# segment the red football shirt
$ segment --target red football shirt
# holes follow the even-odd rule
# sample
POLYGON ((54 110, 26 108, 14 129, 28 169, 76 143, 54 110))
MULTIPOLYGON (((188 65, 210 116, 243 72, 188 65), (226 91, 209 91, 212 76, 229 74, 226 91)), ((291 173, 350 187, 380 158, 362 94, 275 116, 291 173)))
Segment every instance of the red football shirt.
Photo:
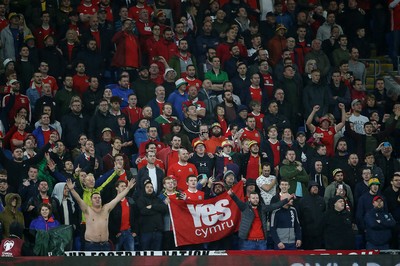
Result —
POLYGON ((197 176, 198 172, 196 166, 190 163, 186 163, 185 165, 182 165, 178 162, 169 167, 167 174, 167 176, 172 175, 176 177, 177 181, 177 187, 178 189, 183 191, 187 189, 186 179, 189 175, 193 175, 197 176))

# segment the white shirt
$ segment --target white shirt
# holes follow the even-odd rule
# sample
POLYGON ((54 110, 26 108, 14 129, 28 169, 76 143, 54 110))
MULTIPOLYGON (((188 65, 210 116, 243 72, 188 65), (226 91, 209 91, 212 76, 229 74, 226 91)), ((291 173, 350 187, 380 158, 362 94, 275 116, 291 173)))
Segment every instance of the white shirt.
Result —
POLYGON ((156 170, 155 166, 154 168, 148 168, 149 174, 149 176, 153 185, 154 191, 156 193, 158 192, 157 179, 156 170))
POLYGON ((268 192, 263 190, 262 187, 265 184, 271 184, 273 180, 276 180, 276 177, 273 175, 266 177, 262 175, 258 177, 256 181, 257 186, 259 187, 261 192, 261 196, 264 201, 265 205, 269 205, 272 198, 272 197, 276 195, 276 189, 277 185, 275 184, 268 192))

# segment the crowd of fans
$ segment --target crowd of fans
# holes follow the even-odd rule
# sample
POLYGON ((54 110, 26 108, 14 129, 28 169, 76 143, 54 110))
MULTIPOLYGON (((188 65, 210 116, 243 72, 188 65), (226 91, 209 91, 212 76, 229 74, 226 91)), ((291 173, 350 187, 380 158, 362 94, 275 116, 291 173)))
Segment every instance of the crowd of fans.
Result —
POLYGON ((0 217, 3 238, 21 236, 21 229, 46 230, 65 224, 74 227, 74 249, 109 249, 108 243, 118 250, 175 249, 168 207, 171 197, 183 200, 203 200, 228 192, 242 211, 242 225, 238 234, 204 245, 194 245, 183 248, 241 249, 310 249, 397 248, 400 231, 400 112, 399 89, 386 90, 384 79, 376 79, 373 90, 366 90, 366 63, 361 60, 370 58, 372 42, 377 55, 387 55, 396 63, 400 45, 400 1, 334 0, 323 1, 191 0, 113 0, 51 0, 17 1, 2 0, 0 4, 0 56, 3 66, 0 82, 1 88, 0 217), (240 201, 229 189, 243 179, 245 186, 245 202, 240 201), (95 222, 93 215, 109 221, 107 230, 95 222))

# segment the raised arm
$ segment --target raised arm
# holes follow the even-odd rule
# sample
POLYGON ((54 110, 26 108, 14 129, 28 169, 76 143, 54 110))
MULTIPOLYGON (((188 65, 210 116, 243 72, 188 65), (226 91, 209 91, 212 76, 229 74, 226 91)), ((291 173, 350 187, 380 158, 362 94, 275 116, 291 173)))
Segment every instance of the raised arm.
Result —
POLYGON ((308 128, 311 132, 312 133, 314 133, 316 128, 315 127, 312 123, 314 117, 317 112, 319 111, 320 107, 319 105, 315 105, 312 110, 306 121, 306 124, 308 128))
POLYGON ((116 196, 113 200, 108 203, 104 205, 104 209, 108 211, 109 212, 127 195, 130 190, 131 189, 135 186, 136 182, 136 181, 133 177, 129 182, 127 188, 116 196))
POLYGON ((74 182, 73 184, 71 179, 67 179, 66 183, 72 195, 77 202, 81 209, 82 213, 88 213, 88 205, 86 204, 75 190, 75 184, 74 182))
POLYGON ((336 125, 335 128, 336 132, 340 131, 345 125, 346 119, 345 105, 343 103, 339 103, 339 105, 338 105, 341 111, 341 122, 336 125))

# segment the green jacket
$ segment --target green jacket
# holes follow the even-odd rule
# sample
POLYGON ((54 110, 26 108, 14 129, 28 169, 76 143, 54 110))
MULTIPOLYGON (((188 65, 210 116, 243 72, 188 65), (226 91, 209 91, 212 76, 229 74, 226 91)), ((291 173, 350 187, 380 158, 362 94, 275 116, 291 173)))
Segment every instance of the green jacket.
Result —
MULTIPOLYGON (((174 69, 177 73, 176 79, 182 78, 181 77, 181 70, 179 57, 175 55, 171 57, 168 63, 170 67, 174 69)), ((190 59, 192 60, 192 64, 193 64, 196 70, 196 74, 198 77, 198 71, 196 59, 193 55, 190 55, 190 59)))
POLYGON ((280 174, 282 178, 288 180, 290 187, 288 191, 289 195, 296 192, 297 182, 301 182, 303 196, 308 195, 308 191, 307 188, 309 180, 309 176, 306 172, 303 166, 301 171, 299 171, 296 167, 300 165, 301 165, 301 163, 297 161, 293 162, 290 162, 286 159, 282 161, 282 164, 280 168, 280 174))
POLYGON ((2 223, 3 229, 3 238, 8 238, 10 233, 9 230, 10 225, 14 222, 18 222, 19 223, 24 227, 25 227, 24 221, 24 217, 21 211, 17 210, 21 208, 21 203, 22 201, 20 195, 14 193, 10 193, 5 196, 5 200, 6 204, 3 212, 0 213, 0 222, 2 223), (11 206, 11 202, 15 197, 17 200, 16 211, 14 212, 12 211, 11 206))

